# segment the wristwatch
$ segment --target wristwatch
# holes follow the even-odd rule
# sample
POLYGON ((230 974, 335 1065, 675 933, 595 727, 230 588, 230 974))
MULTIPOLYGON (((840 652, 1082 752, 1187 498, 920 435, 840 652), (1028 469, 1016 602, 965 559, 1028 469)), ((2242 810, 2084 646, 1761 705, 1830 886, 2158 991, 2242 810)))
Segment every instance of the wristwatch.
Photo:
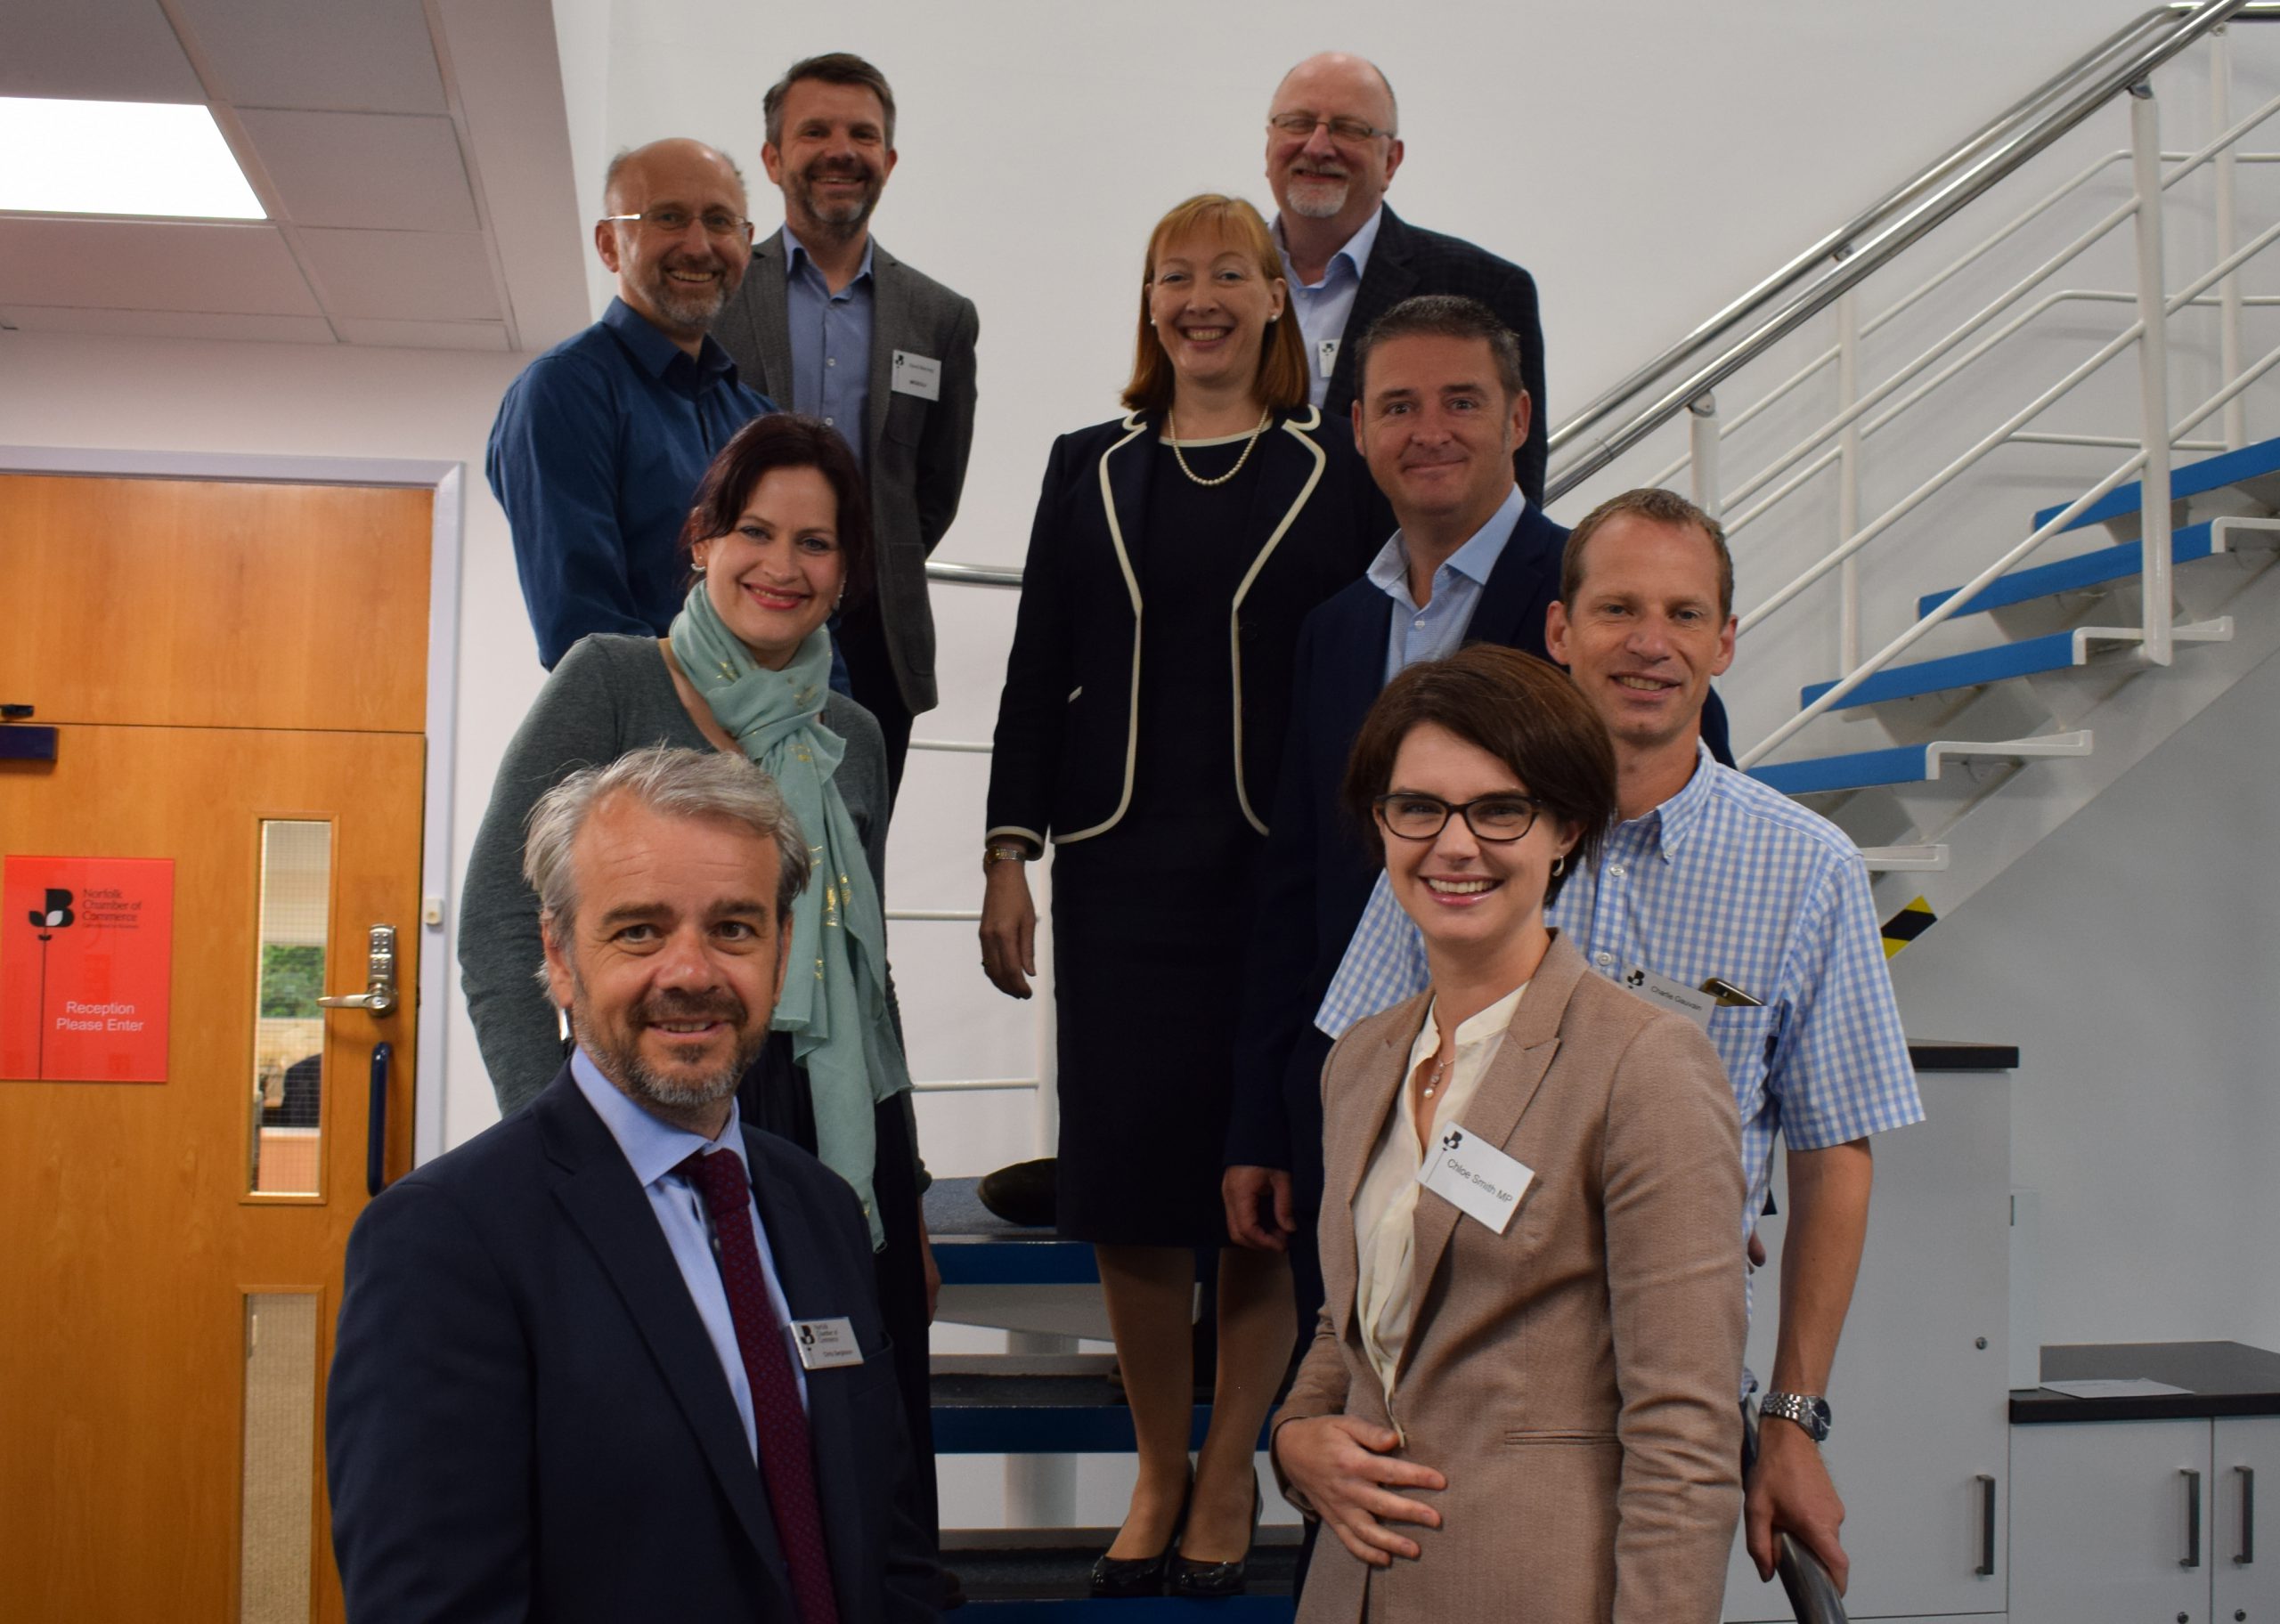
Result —
POLYGON ((986 847, 984 857, 985 869, 1001 862, 1008 861, 1026 863, 1030 860, 1030 853, 1025 846, 1011 842, 993 842, 986 847))
POLYGON ((1822 1397, 1785 1393, 1768 1393, 1761 1399, 1759 1409, 1761 1417, 1784 1419, 1797 1425, 1817 1443, 1825 1441, 1831 1428, 1832 1412, 1826 1400, 1822 1397))

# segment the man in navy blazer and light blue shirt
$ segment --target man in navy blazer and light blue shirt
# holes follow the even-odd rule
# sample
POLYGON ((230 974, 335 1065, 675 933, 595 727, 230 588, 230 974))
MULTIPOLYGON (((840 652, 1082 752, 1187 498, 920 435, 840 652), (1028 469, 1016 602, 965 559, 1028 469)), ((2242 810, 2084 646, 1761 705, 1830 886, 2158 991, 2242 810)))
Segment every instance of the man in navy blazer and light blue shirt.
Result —
MULTIPOLYGON (((1378 865, 1359 832, 1346 825, 1340 789, 1352 743, 1368 710, 1390 676, 1420 661, 1444 657, 1468 642, 1494 642, 1546 658, 1545 629, 1568 532, 1526 498, 1515 482, 1511 458, 1528 437, 1531 411, 1519 340, 1495 312, 1471 298, 1437 294, 1410 298, 1382 315, 1359 341, 1353 419, 1356 442, 1400 526, 1364 576, 1314 610, 1299 633, 1291 719, 1247 961, 1223 1192, 1230 1236, 1240 1245, 1291 1252, 1301 1346, 1309 1336, 1323 1295, 1313 1238, 1322 1185, 1320 1073, 1330 1045, 1311 1020, 1367 902, 1378 865)), ((1712 695, 1705 733, 1723 753, 1724 714, 1712 695)))
POLYGON ((934 1618, 940 1574, 916 1512, 913 1460, 875 1300, 868 1232, 854 1192, 809 1155, 739 1122, 734 1089, 764 1038, 788 954, 788 905, 807 881, 807 849, 778 791, 740 755, 656 747, 572 775, 534 809, 525 865, 546 912, 546 978, 578 1041, 571 1063, 528 1108, 402 1180, 370 1205, 353 1233, 326 1417, 334 1540, 351 1620, 743 1619, 802 1624, 922 1624, 934 1618))

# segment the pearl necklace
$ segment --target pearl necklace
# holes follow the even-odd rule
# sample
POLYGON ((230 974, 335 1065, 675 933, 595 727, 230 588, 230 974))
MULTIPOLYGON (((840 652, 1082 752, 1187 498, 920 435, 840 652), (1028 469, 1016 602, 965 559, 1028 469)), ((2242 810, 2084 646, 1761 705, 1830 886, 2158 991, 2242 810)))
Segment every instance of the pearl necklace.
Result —
POLYGON ((1445 1058, 1437 1066, 1429 1081, 1421 1089, 1422 1097, 1429 1100, 1434 1098, 1450 1067, 1451 1059, 1445 1058))
POLYGON ((1242 451, 1233 467, 1225 474, 1217 477, 1206 479, 1196 475, 1185 461, 1177 434, 1176 419, 1168 410, 1167 415, 1170 443, 1178 466, 1185 475, 1196 485, 1210 489, 1226 483, 1239 474, 1271 419, 1272 410, 1264 411, 1257 426, 1251 430, 1242 451))

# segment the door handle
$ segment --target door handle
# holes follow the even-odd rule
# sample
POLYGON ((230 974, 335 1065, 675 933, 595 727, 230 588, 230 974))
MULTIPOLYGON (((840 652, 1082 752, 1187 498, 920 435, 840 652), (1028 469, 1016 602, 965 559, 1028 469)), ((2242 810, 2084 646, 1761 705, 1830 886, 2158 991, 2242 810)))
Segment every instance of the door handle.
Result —
POLYGON ((386 1153, 389 1071, 393 1045, 384 1041, 375 1044, 370 1060, 366 1178, 368 1197, 376 1197, 386 1187, 386 1153))
POLYGON ((2200 1552, 2202 1513, 2202 1473, 2193 1469, 2182 1469, 2181 1474, 2186 1482, 2187 1496, 2187 1555, 2180 1559, 2179 1565, 2187 1570, 2201 1566, 2200 1552))
POLYGON ((2255 1517, 2254 1509, 2254 1474, 2252 1467, 2237 1465, 2235 1469, 2239 1478, 2241 1515, 2238 1547, 2235 1561, 2237 1565, 2251 1565, 2254 1560, 2253 1547, 2255 1517))
POLYGON ((1978 1577, 1992 1577, 1996 1571, 1997 1514, 1997 1482, 1991 1474, 1978 1474, 1974 1481, 1982 1491, 1981 1519, 1981 1560, 1974 1571, 1978 1577))
POLYGON ((396 930, 391 924, 373 925, 369 933, 366 990, 360 994, 322 996, 316 1001, 321 1007, 330 1009, 362 1009, 379 1018, 387 1016, 397 1005, 396 978, 396 930))

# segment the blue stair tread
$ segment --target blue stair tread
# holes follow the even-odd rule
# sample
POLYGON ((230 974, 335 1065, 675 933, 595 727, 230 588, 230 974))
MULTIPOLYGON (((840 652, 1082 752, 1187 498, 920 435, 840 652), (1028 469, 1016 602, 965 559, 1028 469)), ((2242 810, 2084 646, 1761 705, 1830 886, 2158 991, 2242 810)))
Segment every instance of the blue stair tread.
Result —
POLYGON ((1928 746, 1905 745, 1822 758, 1761 766, 1749 769, 1750 775, 1771 788, 1788 795, 1831 792, 1873 786, 1923 782, 1927 778, 1928 746))
POLYGON ((1281 1526, 1261 1530, 1251 1549, 1245 1596, 1219 1601, 1160 1596, 1094 1602, 1087 1594, 1091 1563, 1113 1537, 1114 1530, 1038 1530, 1031 1543, 981 1548, 960 1545, 955 1534, 945 1534, 944 1563, 957 1571, 967 1601, 961 1618, 999 1606, 1007 1620, 1039 1621, 1060 1618, 1062 1609, 1091 1608, 1087 1617, 1099 1624, 1144 1624, 1152 1618, 1201 1620, 1207 1616, 1215 1620, 1236 1617, 1223 1610, 1233 1605, 1248 1624, 1282 1624, 1291 1616, 1291 1592, 1299 1547, 1296 1529, 1281 1526))
MULTIPOLYGON (((2070 668, 2073 663, 2073 639, 2072 632, 2061 632, 1885 670, 1874 675, 1832 706, 1833 710, 1993 682, 2025 675, 2070 668)), ((1800 707, 1809 705, 1836 685, 1832 681, 1811 685, 1801 691, 1800 707)))
POLYGON ((1094 1284, 1099 1279, 1095 1255, 1090 1244, 1063 1239, 1054 1230, 1012 1225, 982 1207, 977 1193, 980 1181, 974 1178, 936 1178, 924 1198, 928 1230, 943 1284, 962 1286, 1094 1284))
MULTIPOLYGON (((1095 1376, 998 1376, 962 1372, 935 1375, 931 1381, 931 1406, 936 1453, 1130 1453, 1136 1448, 1130 1412, 1106 1377, 1095 1376)), ((1200 1447, 1209 1425, 1210 1406, 1193 1405, 1190 1448, 1200 1447)))
MULTIPOLYGON (((2280 439, 2271 439, 2193 463, 2174 467, 2170 476, 2172 499, 2195 495, 2260 475, 2280 472, 2280 439)), ((2084 511, 2065 528, 2078 529, 2138 511, 2142 504, 2142 482, 2132 482, 2115 490, 2084 511)), ((2034 526, 2040 529, 2067 506, 2063 502, 2041 510, 2035 515, 2034 526)))
MULTIPOLYGON (((1997 579, 1954 613, 1958 615, 1977 613, 2059 593, 2138 577, 2143 570, 2143 541, 2136 540, 2047 564, 2019 569, 1997 579)), ((2173 532, 2170 554, 2175 564, 2195 562, 2212 556, 2212 524, 2204 522, 2173 532)), ((1918 601, 1918 617, 1928 614, 1956 596, 1956 589, 1927 595, 1918 601)))

